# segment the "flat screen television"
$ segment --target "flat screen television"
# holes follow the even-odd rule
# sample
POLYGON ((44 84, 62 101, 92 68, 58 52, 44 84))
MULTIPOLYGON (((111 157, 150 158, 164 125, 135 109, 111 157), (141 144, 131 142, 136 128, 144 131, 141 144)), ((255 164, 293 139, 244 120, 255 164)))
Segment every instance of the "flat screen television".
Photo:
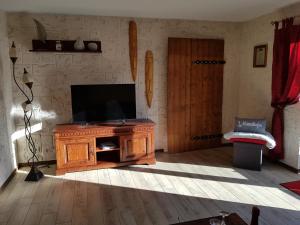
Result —
POLYGON ((110 121, 132 119, 136 119, 136 109, 135 88, 135 84, 106 84, 104 85, 71 85, 72 106, 73 122, 97 122, 110 121))

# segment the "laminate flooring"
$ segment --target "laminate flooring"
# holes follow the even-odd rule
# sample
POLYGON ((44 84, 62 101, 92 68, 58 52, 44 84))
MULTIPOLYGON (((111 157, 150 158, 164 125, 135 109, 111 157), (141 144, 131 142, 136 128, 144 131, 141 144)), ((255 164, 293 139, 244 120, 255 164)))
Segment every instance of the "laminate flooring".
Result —
POLYGON ((46 175, 43 179, 35 183, 24 182, 28 168, 21 168, 16 175, 0 194, 0 225, 136 225, 169 224, 217 215, 221 209, 230 212, 237 212, 246 222, 250 223, 252 206, 256 205, 261 209, 260 225, 300 225, 300 196, 293 193, 282 187, 279 183, 300 180, 300 175, 293 173, 278 165, 265 161, 261 172, 232 168, 232 147, 223 147, 221 148, 195 151, 177 154, 157 153, 157 165, 143 165, 69 173, 62 176, 55 176, 55 164, 49 168, 41 168, 46 175))

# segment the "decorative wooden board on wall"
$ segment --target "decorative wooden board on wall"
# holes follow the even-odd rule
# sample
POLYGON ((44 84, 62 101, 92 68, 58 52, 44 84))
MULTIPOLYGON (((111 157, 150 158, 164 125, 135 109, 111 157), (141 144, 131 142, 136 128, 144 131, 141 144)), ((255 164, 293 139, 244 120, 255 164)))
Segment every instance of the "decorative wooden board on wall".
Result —
POLYGON ((129 24, 129 50, 130 62, 132 77, 133 81, 136 81, 137 73, 137 26, 135 22, 136 21, 130 21, 129 24))
POLYGON ((145 90, 147 102, 148 107, 151 108, 153 96, 153 55, 152 51, 148 50, 146 53, 145 60, 145 90))

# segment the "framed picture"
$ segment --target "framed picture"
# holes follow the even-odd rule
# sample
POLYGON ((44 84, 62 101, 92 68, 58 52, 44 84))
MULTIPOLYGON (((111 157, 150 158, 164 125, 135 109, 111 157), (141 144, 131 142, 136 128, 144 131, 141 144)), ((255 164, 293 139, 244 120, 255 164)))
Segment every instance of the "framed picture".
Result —
POLYGON ((257 46, 254 47, 253 64, 253 67, 266 67, 267 63, 267 55, 268 47, 265 43, 265 45, 261 45, 257 46))

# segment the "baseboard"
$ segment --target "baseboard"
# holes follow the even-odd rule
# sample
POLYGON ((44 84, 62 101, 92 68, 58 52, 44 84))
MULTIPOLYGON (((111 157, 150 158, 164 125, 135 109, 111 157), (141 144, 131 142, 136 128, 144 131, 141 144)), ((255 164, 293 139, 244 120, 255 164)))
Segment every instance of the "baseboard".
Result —
POLYGON ((16 174, 17 170, 18 169, 14 169, 10 175, 3 184, 0 188, 0 193, 3 192, 3 191, 5 188, 13 178, 16 174))
MULTIPOLYGON (((43 165, 47 165, 45 166, 56 164, 56 160, 50 160, 46 161, 41 161, 34 163, 39 166, 43 165)), ((32 163, 18 163, 18 168, 27 167, 32 165, 32 163)), ((164 149, 156 149, 155 152, 164 152, 164 149)))
MULTIPOLYGON (((56 164, 56 160, 50 160, 46 161, 43 161, 35 162, 35 165, 39 166, 43 165, 47 165, 45 166, 56 164)), ((33 164, 31 163, 18 163, 18 168, 20 168, 30 166, 33 164)))
POLYGON ((288 170, 292 172, 297 173, 297 174, 300 173, 300 169, 297 169, 286 164, 280 161, 275 161, 270 159, 268 155, 264 154, 263 155, 263 160, 267 160, 272 163, 278 164, 279 166, 283 167, 288 170))
MULTIPOLYGON (((50 160, 46 161, 41 161, 34 163, 39 166, 43 165, 47 165, 45 166, 56 164, 56 160, 50 160)), ((32 163, 18 163, 18 168, 27 167, 32 165, 32 163)), ((155 152, 164 152, 164 149, 156 149, 155 152)))
POLYGON ((233 143, 229 142, 225 142, 227 143, 222 143, 221 145, 222 147, 233 146, 233 143))
POLYGON ((298 174, 299 172, 300 174, 300 169, 297 169, 286 164, 282 162, 278 161, 277 160, 277 164, 278 164, 283 167, 286 168, 286 169, 298 174))

